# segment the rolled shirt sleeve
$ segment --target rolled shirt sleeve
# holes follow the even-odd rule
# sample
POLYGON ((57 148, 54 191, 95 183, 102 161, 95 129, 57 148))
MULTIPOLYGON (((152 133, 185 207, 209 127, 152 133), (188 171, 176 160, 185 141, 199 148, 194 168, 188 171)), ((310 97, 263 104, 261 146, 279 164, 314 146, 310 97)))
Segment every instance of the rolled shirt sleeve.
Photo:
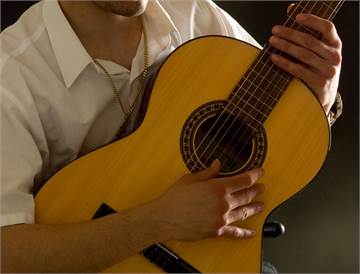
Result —
MULTIPOLYGON (((1 216, 0 225, 3 226, 22 223, 34 223, 34 201, 32 193, 35 178, 40 174, 43 163, 41 152, 36 142, 36 134, 42 133, 41 124, 34 104, 29 94, 24 91, 28 90, 25 85, 22 88, 23 92, 17 94, 23 95, 22 104, 11 91, 3 86, 0 86, 1 144, 0 150, 1 172, 0 184, 1 186, 0 196, 1 206, 1 216)), ((17 82, 13 83, 13 89, 21 90, 21 83, 18 77, 17 82)))

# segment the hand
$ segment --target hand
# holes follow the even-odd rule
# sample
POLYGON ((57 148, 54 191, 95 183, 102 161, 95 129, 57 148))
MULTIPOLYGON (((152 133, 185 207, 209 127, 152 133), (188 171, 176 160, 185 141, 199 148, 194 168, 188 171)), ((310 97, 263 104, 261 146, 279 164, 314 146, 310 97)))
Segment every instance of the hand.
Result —
POLYGON ((165 231, 170 231, 171 239, 187 241, 193 241, 216 236, 222 236, 238 238, 247 238, 255 235, 255 231, 251 229, 240 228, 231 224, 237 221, 245 219, 262 211, 264 207, 263 203, 259 202, 252 202, 256 196, 263 192, 264 188, 263 184, 254 184, 262 175, 262 169, 256 169, 237 175, 230 177, 216 178, 220 170, 220 162, 216 159, 209 168, 198 173, 194 174, 185 175, 177 182, 162 196, 157 200, 158 208, 162 208, 162 217, 164 222, 170 227, 165 231))
POLYGON ((298 14, 295 20, 299 23, 321 33, 322 36, 321 41, 309 34, 281 26, 274 26, 272 30, 273 35, 270 39, 270 44, 274 47, 296 58, 305 64, 297 64, 279 55, 275 54, 271 56, 272 61, 279 67, 293 75, 303 80, 315 93, 322 105, 327 115, 335 100, 339 81, 342 57, 341 53, 342 43, 337 33, 335 26, 329 21, 310 14, 298 14))

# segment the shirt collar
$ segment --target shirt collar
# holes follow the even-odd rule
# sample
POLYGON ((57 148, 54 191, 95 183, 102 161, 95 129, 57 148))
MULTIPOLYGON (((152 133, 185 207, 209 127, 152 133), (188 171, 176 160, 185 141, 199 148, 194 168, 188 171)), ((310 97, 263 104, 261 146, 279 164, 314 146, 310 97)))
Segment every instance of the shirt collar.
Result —
POLYGON ((57 0, 44 0, 43 9, 43 16, 45 25, 47 29, 50 41, 52 47, 62 74, 67 88, 69 88, 81 72, 88 64, 92 62, 92 59, 84 47, 64 15, 57 0))
MULTIPOLYGON (((47 29, 51 45, 60 68, 66 87, 69 88, 73 83, 82 71, 86 68, 89 63, 93 63, 92 57, 88 53, 74 31, 63 13, 57 0, 43 0, 43 13, 44 23, 47 29)), ((149 59, 149 67, 155 60, 157 51, 161 50, 162 44, 168 44, 164 41, 164 37, 171 35, 177 40, 176 43, 180 44, 178 31, 167 13, 157 0, 150 0, 144 14, 144 22, 148 38, 148 47, 150 48, 149 59)), ((144 47, 142 38, 132 64, 131 79, 135 79, 144 69, 143 63, 144 63, 143 55, 144 47)))

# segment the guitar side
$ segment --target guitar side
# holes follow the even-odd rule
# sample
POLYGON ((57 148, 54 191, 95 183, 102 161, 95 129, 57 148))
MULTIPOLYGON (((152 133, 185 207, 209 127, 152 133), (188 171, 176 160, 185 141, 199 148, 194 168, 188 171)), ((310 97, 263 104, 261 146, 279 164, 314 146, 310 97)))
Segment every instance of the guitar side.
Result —
MULTIPOLYGON (((180 135, 185 121, 194 110, 207 102, 225 99, 258 54, 259 50, 247 44, 234 39, 218 36, 210 36, 193 40, 183 45, 169 56, 163 64, 155 81, 145 119, 136 131, 123 139, 103 147, 74 161, 50 178, 35 198, 36 206, 36 223, 59 223, 90 220, 101 204, 105 203, 117 210, 133 207, 158 197, 180 177, 188 172, 180 152, 180 135)), ((329 145, 329 128, 325 114, 314 94, 299 80, 294 79, 264 124, 267 140, 267 152, 263 166, 265 173, 260 182, 265 184, 266 191, 258 198, 265 203, 265 210, 259 215, 247 219, 241 226, 254 228, 259 232, 254 239, 234 240, 219 238, 190 243, 171 241, 163 243, 169 248, 202 272, 259 272, 261 263, 261 233, 264 222, 271 211, 307 185, 319 171, 326 157, 329 145)), ((157 272, 162 271, 138 254, 106 270, 113 272, 157 272)))

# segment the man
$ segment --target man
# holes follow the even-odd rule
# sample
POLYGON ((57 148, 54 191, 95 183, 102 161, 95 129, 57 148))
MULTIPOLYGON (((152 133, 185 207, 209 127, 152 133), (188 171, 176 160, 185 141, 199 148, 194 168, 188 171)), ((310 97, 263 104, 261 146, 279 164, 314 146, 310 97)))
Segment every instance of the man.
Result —
MULTIPOLYGON (((158 1, 135 0, 131 1, 43 1, 34 5, 24 13, 17 23, 7 29, 1 34, 2 46, 1 62, 2 166, 1 182, 2 270, 6 272, 93 272, 101 270, 140 251, 151 244, 172 239, 191 241, 217 236, 246 238, 262 232, 233 226, 232 223, 261 212, 264 205, 254 200, 264 190, 264 186, 256 183, 264 171, 257 169, 229 178, 216 178, 221 164, 215 160, 208 169, 198 173, 183 176, 162 196, 149 203, 95 220, 82 223, 50 225, 34 224, 34 206, 31 192, 35 184, 41 184, 51 175, 73 159, 115 139, 119 129, 125 121, 127 114, 131 115, 138 96, 132 88, 132 83, 141 77, 143 70, 187 40, 201 35, 212 34, 229 35, 257 45, 253 38, 226 13, 208 0, 180 1, 158 1), (109 80, 116 86, 114 98, 109 80), (219 191, 214 191, 214 181, 218 181, 219 191)), ((332 23, 314 16, 303 15, 297 18, 300 23, 322 33, 322 39, 318 40, 308 35, 277 26, 270 41, 272 45, 303 61, 305 65, 296 64, 275 54, 272 59, 275 64, 305 81, 316 93, 327 114, 335 100, 341 64, 341 42, 332 23)))

